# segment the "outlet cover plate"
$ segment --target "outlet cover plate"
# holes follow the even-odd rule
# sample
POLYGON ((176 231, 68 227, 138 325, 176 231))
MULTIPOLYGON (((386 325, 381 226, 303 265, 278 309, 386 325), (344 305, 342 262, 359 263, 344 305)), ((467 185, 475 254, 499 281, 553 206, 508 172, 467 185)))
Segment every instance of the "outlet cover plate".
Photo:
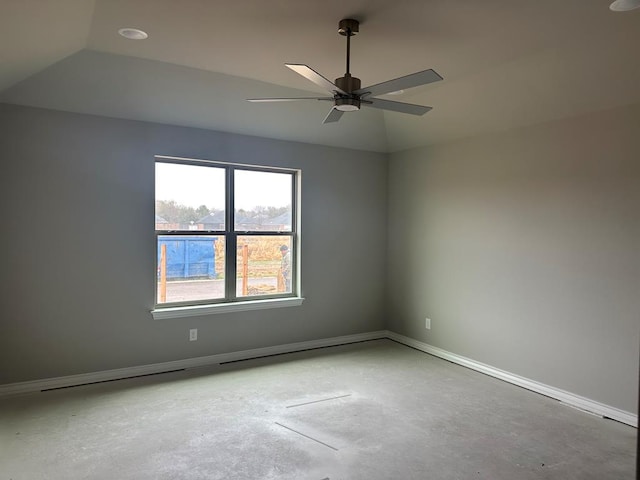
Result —
POLYGON ((197 329, 190 329, 189 332, 189 340, 192 341, 196 341, 197 339, 198 333, 197 329))

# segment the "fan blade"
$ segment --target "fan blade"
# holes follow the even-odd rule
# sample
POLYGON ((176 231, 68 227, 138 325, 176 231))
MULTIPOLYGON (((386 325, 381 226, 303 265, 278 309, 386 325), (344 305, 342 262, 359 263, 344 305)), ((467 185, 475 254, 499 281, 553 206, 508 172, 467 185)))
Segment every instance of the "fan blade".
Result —
POLYGON ((335 99, 332 97, 295 97, 293 98, 261 98, 247 99, 247 101, 252 102, 283 102, 303 100, 329 100, 333 101, 335 99))
POLYGON ((431 107, 405 103, 385 100, 377 98, 370 98, 360 104, 364 106, 376 108, 414 115, 422 115, 433 109, 431 107))
POLYGON ((323 124, 334 122, 336 122, 340 119, 344 112, 333 107, 323 121, 323 124))
POLYGON ((373 97, 396 91, 403 90, 439 81, 444 79, 439 74, 432 69, 427 70, 408 75, 354 91, 353 93, 359 95, 367 94, 373 97))
POLYGON ((314 83, 322 87, 330 92, 338 92, 342 94, 348 94, 324 77, 306 65, 302 64, 284 64, 289 68, 314 83))

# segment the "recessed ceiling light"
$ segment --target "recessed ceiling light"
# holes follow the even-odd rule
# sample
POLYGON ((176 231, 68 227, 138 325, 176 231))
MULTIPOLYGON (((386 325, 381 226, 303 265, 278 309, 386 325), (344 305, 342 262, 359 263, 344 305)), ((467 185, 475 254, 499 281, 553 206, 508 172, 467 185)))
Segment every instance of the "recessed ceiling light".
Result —
POLYGON ((118 33, 122 36, 128 39, 135 40, 143 40, 148 38, 148 34, 140 29, 132 28, 123 28, 118 30, 118 33))
POLYGON ((610 6, 610 10, 618 12, 623 12, 633 10, 640 7, 640 0, 615 0, 610 6))
POLYGON ((404 90, 398 90, 396 91, 394 91, 387 94, 389 95, 400 95, 404 93, 404 90))

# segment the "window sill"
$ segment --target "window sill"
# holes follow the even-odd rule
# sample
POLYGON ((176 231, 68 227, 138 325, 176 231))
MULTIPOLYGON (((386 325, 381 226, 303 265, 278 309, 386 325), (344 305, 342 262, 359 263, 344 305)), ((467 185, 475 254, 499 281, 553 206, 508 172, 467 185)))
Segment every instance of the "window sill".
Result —
POLYGON ((197 316, 235 312, 287 307, 299 306, 305 301, 303 297, 284 298, 248 301, 218 304, 201 305, 163 308, 155 309, 150 312, 155 320, 160 320, 164 319, 197 316))

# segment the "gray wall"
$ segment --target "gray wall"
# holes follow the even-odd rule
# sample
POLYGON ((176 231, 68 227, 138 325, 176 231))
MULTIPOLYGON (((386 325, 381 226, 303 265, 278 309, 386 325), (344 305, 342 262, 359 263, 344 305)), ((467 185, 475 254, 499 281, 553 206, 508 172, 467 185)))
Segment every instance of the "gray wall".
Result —
POLYGON ((640 105, 448 144, 392 154, 389 169, 389 329, 455 353, 630 412, 637 412, 639 331, 640 327, 640 105), (432 318, 432 330, 425 330, 424 318, 432 318))
POLYGON ((118 368, 383 329, 385 283, 387 159, 386 155, 264 139, 230 134, 5 105, 0 105, 0 206, 2 267, 0 271, 0 384, 118 368), (153 308, 155 283, 154 190, 154 154, 159 154, 302 168, 302 288, 306 301, 299 307, 181 319, 154 321, 149 312, 153 308), (188 328, 199 328, 199 341, 188 342, 188 328))
POLYGON ((2 220, 0 294, 0 384, 159 362, 388 328, 464 356, 632 412, 637 412, 640 299, 640 105, 445 145, 392 154, 388 163, 385 155, 214 132, 5 105, 0 105, 0 211, 2 220), (172 155, 301 168, 303 172, 303 306, 298 307, 154 322, 149 313, 154 300, 153 155, 172 155), (199 341, 188 343, 188 328, 199 328, 199 341), (424 316, 433 318, 432 330, 424 330, 424 316))

